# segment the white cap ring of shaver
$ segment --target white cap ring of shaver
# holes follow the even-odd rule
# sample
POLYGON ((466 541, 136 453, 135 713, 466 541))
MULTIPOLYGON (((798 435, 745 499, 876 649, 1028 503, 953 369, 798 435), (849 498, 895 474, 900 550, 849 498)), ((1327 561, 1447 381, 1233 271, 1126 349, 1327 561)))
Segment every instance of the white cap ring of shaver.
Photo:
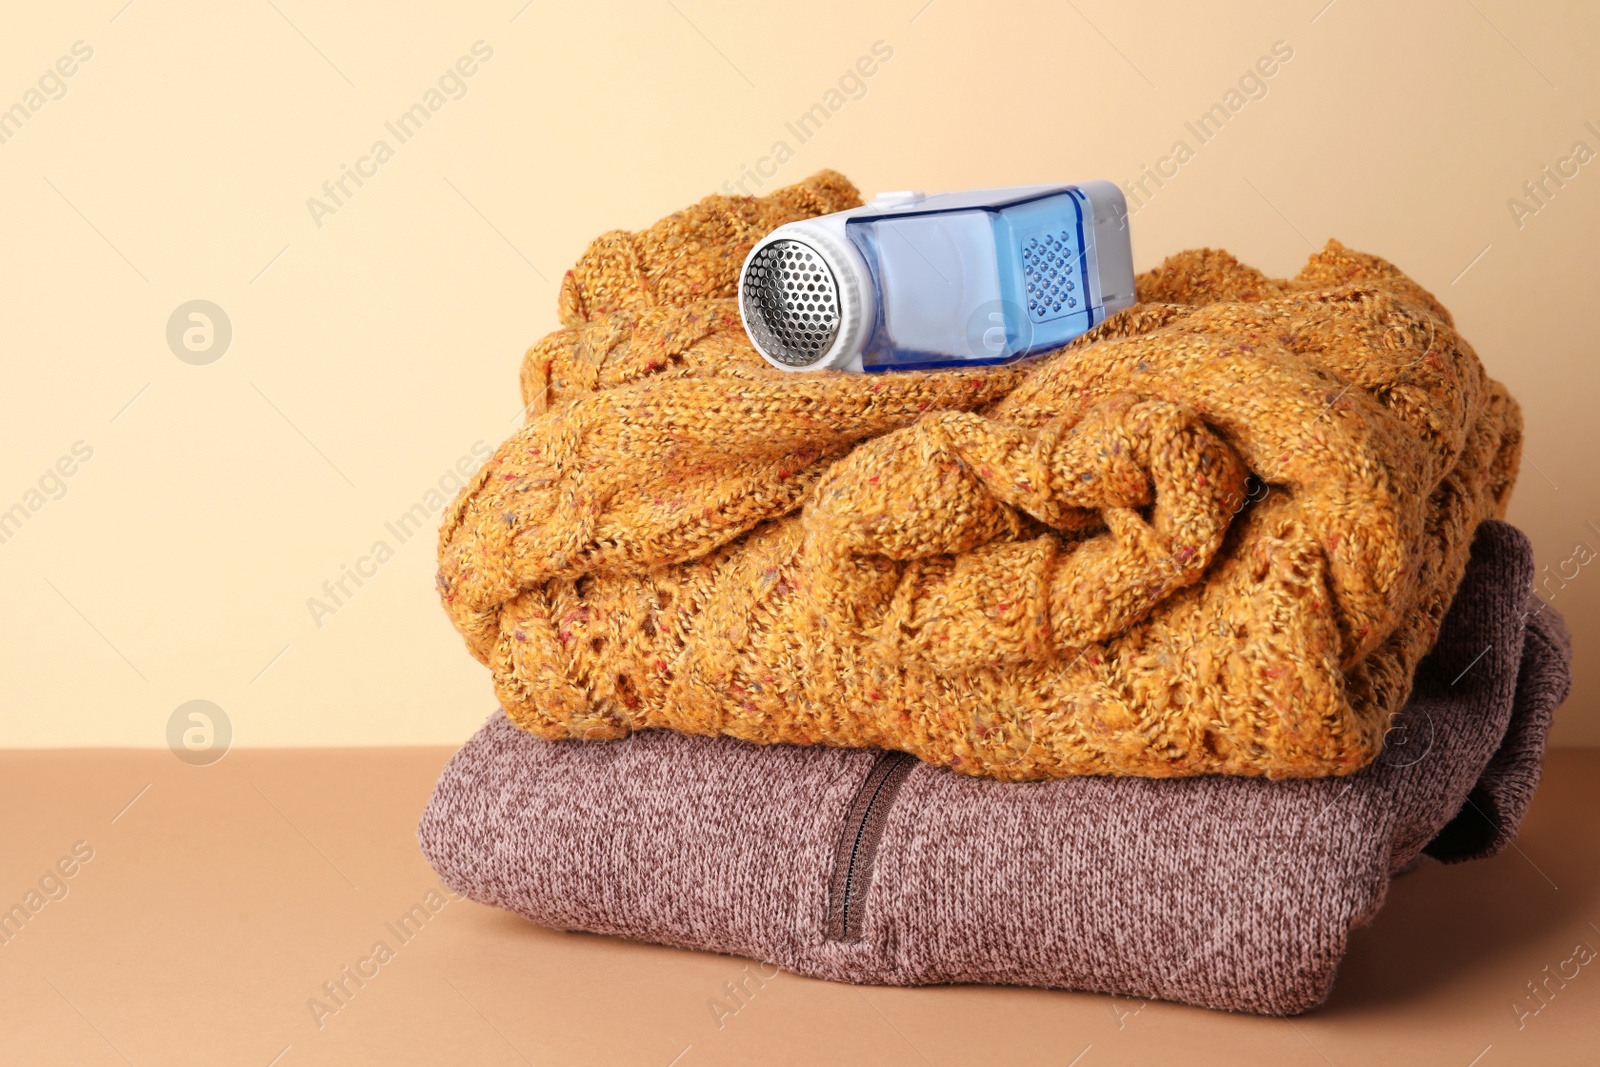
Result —
POLYGON ((844 219, 837 216, 786 224, 772 231, 752 248, 741 269, 738 296, 743 324, 752 344, 768 363, 784 371, 806 372, 827 369, 861 370, 861 355, 873 324, 875 302, 866 262, 844 234, 844 219))

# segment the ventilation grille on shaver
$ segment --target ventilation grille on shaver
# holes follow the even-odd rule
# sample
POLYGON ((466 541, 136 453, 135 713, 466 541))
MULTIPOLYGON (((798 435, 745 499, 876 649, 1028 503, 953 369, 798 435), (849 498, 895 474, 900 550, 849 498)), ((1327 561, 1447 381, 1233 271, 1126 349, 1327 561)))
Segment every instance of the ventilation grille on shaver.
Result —
POLYGON ((796 240, 777 240, 759 250, 749 264, 741 283, 741 305, 745 320, 756 343, 765 354, 787 366, 802 367, 817 363, 830 348, 839 328, 840 308, 836 285, 831 273, 814 249, 796 240))
POLYGON ((1021 244, 1029 319, 1034 322, 1043 322, 1074 313, 1078 306, 1082 280, 1076 272, 1077 252, 1068 231, 1042 233, 1028 237, 1021 244))

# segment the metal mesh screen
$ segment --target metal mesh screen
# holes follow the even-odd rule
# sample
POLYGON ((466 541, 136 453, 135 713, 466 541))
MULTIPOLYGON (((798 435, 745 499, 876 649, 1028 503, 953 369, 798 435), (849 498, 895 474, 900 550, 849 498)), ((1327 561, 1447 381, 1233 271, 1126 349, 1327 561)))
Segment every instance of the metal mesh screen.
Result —
POLYGON ((778 240, 761 249, 749 264, 741 283, 741 306, 747 325, 761 352, 787 366, 802 367, 817 363, 832 345, 840 324, 840 304, 835 280, 823 260, 810 246, 796 240, 778 240))

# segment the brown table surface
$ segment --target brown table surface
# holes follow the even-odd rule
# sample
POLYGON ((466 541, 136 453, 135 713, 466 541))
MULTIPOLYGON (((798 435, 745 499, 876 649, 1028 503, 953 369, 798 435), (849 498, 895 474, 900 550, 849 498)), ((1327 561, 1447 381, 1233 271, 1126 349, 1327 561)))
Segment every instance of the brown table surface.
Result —
POLYGON ((1396 881, 1376 922, 1356 933, 1330 1004, 1295 1020, 1257 1018, 1088 994, 982 987, 858 988, 781 973, 736 1003, 724 984, 746 978, 747 960, 551 931, 471 902, 451 902, 402 941, 391 927, 437 884, 415 845, 414 828, 447 749, 235 750, 210 767, 189 767, 166 751, 0 751, 0 909, 20 903, 74 846, 93 857, 32 902, 39 908, 0 948, 0 1063, 89 1065, 532 1064, 1006 1064, 1077 1065, 1178 1063, 1503 1065, 1600 1063, 1600 958, 1581 964, 1600 945, 1600 750, 1557 750, 1516 846, 1495 860, 1452 867, 1429 865, 1396 881), (392 955, 339 1005, 323 991, 382 942, 392 955), (1529 995, 1528 982, 1546 983, 1543 1006, 1529 995), (312 997, 337 1010, 313 1015, 312 997))

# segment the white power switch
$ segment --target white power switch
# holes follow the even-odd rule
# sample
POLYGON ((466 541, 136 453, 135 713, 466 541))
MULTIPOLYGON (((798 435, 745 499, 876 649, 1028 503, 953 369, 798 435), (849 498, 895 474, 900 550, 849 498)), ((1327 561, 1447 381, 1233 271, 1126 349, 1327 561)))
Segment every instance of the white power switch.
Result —
POLYGON ((903 190, 877 193, 874 197, 869 206, 880 208, 889 208, 914 204, 925 199, 926 194, 919 190, 903 190))

